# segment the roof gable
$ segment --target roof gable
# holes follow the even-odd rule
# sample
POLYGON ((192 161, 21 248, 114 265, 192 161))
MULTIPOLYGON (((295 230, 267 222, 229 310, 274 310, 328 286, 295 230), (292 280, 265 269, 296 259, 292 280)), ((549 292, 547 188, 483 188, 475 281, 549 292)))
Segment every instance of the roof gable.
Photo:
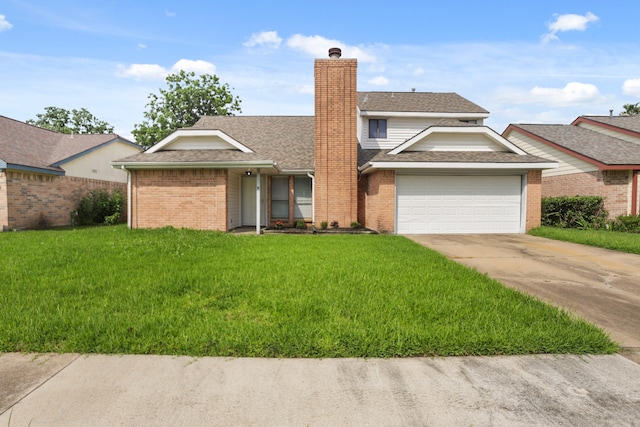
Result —
POLYGON ((159 151, 176 150, 237 150, 247 154, 253 152, 251 149, 231 137, 219 129, 205 129, 185 128, 177 130, 150 148, 146 153, 154 153, 159 151))
POLYGON ((582 122, 589 122, 602 127, 615 128, 617 131, 636 134, 634 135, 640 138, 640 115, 634 116, 579 116, 571 125, 578 125, 582 122))

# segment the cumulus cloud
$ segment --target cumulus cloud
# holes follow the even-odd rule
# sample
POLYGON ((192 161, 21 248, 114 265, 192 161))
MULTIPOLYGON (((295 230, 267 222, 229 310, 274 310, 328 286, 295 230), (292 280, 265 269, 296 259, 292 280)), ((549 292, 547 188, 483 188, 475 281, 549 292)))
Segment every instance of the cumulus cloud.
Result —
POLYGON ((178 61, 169 69, 157 64, 132 64, 127 67, 120 65, 116 73, 120 77, 130 77, 139 80, 162 80, 170 73, 175 73, 181 70, 189 72, 193 71, 197 74, 214 74, 216 70, 215 65, 203 60, 192 60, 182 59, 178 61))
POLYGON ((635 78, 637 79, 627 79, 623 84, 623 93, 627 95, 632 95, 638 97, 640 97, 640 78, 635 78))
POLYGON ((305 36, 300 34, 296 34, 287 40, 287 46, 293 49, 301 51, 311 55, 317 58, 328 58, 328 50, 333 47, 339 47, 342 51, 342 58, 355 58, 364 63, 373 63, 377 61, 375 55, 368 53, 364 47, 350 46, 343 42, 336 40, 328 39, 321 36, 305 36))
POLYGON ((542 36, 542 41, 546 43, 553 40, 558 40, 557 33, 569 31, 585 31, 588 25, 599 20, 599 17, 588 11, 584 16, 575 14, 555 15, 555 20, 551 22, 547 25, 549 32, 542 36))
POLYGON ((368 82, 366 83, 376 86, 384 86, 388 85, 389 81, 386 77, 382 76, 378 76, 368 80, 368 82))
POLYGON ((534 87, 529 92, 530 98, 530 102, 539 103, 555 106, 564 106, 591 103, 603 99, 598 89, 595 85, 576 82, 570 82, 563 88, 534 87))
POLYGON ((0 32, 3 31, 11 29, 14 26, 9 22, 8 22, 5 16, 5 15, 0 14, 0 32))
POLYGON ((281 45, 282 39, 276 31, 264 31, 266 32, 256 33, 252 34, 250 38, 243 45, 246 47, 253 47, 260 46, 269 48, 276 49, 281 45))

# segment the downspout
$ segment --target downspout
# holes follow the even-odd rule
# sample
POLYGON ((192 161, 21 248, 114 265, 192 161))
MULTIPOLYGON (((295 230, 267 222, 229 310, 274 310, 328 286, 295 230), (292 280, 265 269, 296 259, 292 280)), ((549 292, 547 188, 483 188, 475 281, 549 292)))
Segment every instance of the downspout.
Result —
POLYGON ((261 176, 260 169, 257 169, 256 178, 256 234, 258 235, 260 234, 261 216, 261 190, 260 186, 261 180, 261 176))
POLYGON ((311 179, 312 185, 312 226, 315 226, 315 177, 311 173, 307 172, 307 176, 311 179))
POLYGON ((632 181, 632 185, 631 192, 632 190, 631 201, 631 214, 635 215, 639 214, 638 209, 638 175, 639 171, 634 169, 633 174, 632 181))
POLYGON ((121 169, 127 173, 127 226, 130 230, 132 227, 132 198, 131 200, 132 191, 131 172, 123 165, 121 165, 121 169))

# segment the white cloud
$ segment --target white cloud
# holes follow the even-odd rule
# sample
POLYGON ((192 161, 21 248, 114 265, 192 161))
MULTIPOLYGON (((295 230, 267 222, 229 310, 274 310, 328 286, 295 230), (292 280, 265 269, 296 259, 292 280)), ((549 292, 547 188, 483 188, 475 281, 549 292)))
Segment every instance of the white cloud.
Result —
POLYGON ((266 32, 256 33, 252 34, 248 41, 242 44, 246 47, 250 47, 261 46, 269 48, 277 49, 280 45, 282 41, 282 37, 279 37, 276 31, 264 31, 266 32))
POLYGON ((342 51, 342 58, 356 58, 359 62, 368 63, 374 63, 378 61, 375 55, 368 53, 364 47, 350 46, 343 42, 336 40, 328 39, 321 36, 305 36, 300 34, 296 34, 287 40, 287 47, 307 53, 317 58, 328 58, 328 50, 333 47, 339 47, 342 51))
POLYGON ((148 46, 142 43, 138 43, 138 49, 146 49, 147 47, 148 46))
POLYGON ((165 11, 165 16, 171 18, 176 16, 176 12, 169 11, 165 11))
POLYGON ((370 84, 376 86, 385 86, 389 84, 389 80, 385 77, 381 76, 378 76, 368 80, 368 84, 370 84))
POLYGON ((640 78, 636 78, 638 79, 627 79, 623 84, 623 93, 627 95, 632 95, 638 97, 640 97, 640 78))
POLYGON ((9 22, 7 21, 5 15, 1 15, 0 13, 0 32, 3 31, 11 29, 14 26, 9 22))
POLYGON ((534 87, 529 92, 530 98, 530 102, 539 103, 555 106, 563 106, 583 104, 599 101, 603 98, 595 85, 576 82, 570 82, 563 88, 534 87))
POLYGON ((156 64, 132 64, 127 67, 119 65, 115 75, 121 77, 131 77, 140 80, 162 80, 170 73, 176 73, 182 70, 189 72, 193 71, 197 74, 215 74, 216 68, 214 64, 201 60, 193 60, 181 59, 174 64, 169 71, 163 66, 156 64))
POLYGON ((596 15, 588 11, 584 16, 575 14, 555 15, 556 19, 547 25, 549 32, 542 36, 542 41, 545 43, 554 40, 558 40, 557 33, 559 32, 574 31, 585 31, 588 25, 589 24, 598 21, 599 19, 596 15))
POLYGON ((183 70, 189 72, 193 71, 197 74, 215 74, 216 70, 215 65, 206 61, 200 60, 193 60, 181 59, 172 66, 171 71, 176 72, 183 70))

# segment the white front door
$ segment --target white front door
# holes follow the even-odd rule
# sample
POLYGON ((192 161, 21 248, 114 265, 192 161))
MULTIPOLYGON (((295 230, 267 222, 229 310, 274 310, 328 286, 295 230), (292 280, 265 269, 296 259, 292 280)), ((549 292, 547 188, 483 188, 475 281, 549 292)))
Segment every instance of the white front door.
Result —
MULTIPOLYGON (((242 176, 241 203, 241 210, 242 226, 256 226, 256 175, 246 176, 242 176)), ((260 189, 261 194, 260 198, 261 212, 261 225, 266 225, 266 177, 262 175, 260 189)))
POLYGON ((397 175, 396 180, 397 234, 444 234, 467 233, 519 233, 521 229, 522 177, 518 175, 508 176, 439 176, 397 175))

